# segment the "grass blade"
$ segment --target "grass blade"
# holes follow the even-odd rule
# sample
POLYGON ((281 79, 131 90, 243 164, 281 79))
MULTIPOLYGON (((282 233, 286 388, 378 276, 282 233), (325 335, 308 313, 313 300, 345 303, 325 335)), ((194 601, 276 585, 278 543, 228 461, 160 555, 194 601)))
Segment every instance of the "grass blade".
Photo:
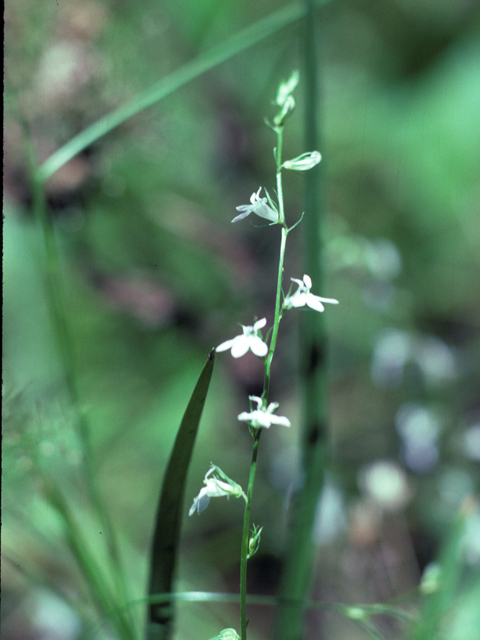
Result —
MULTIPOLYGON (((211 350, 191 397, 179 428, 164 478, 160 496, 153 538, 150 571, 149 596, 171 593, 172 588, 182 514, 185 483, 195 440, 213 370, 215 351, 211 350)), ((173 608, 170 602, 159 602, 150 605, 147 633, 147 640, 159 639, 164 640, 170 637, 173 619, 173 608)))
MULTIPOLYGON (((45 181, 76 155, 127 120, 158 102, 186 84, 231 58, 300 19, 304 16, 305 10, 303 2, 295 2, 287 6, 237 33, 218 46, 181 67, 141 93, 132 100, 122 105, 85 129, 65 144, 48 158, 38 170, 37 177, 41 182, 45 181)), ((315 4, 322 5, 327 4, 330 0, 321 0, 315 4)))
POLYGON ((461 552, 466 520, 469 511, 473 506, 467 500, 453 521, 449 534, 446 538, 440 551, 438 562, 438 575, 435 586, 431 589, 431 593, 426 593, 420 616, 411 636, 412 640, 435 640, 443 635, 440 630, 445 617, 452 611, 452 606, 458 593, 460 578, 463 566, 461 556, 461 552))

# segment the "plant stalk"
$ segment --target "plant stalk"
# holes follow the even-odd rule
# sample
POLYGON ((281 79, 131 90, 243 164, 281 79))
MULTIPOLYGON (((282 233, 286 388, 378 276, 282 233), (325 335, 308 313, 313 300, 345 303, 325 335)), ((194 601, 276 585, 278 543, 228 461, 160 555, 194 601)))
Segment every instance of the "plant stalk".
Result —
MULTIPOLYGON (((281 227, 281 238, 278 268, 274 320, 269 350, 265 360, 265 368, 264 383, 262 395, 263 407, 267 408, 270 384, 271 367, 277 340, 282 308, 282 288, 286 242, 288 235, 288 230, 285 221, 281 168, 281 162, 283 131, 283 125, 275 128, 277 136, 276 160, 277 168, 276 174, 279 210, 279 223, 281 227)), ((249 544, 250 515, 259 446, 262 429, 255 429, 254 438, 245 510, 241 548, 240 583, 241 617, 241 640, 247 640, 246 593, 247 568, 249 544)))

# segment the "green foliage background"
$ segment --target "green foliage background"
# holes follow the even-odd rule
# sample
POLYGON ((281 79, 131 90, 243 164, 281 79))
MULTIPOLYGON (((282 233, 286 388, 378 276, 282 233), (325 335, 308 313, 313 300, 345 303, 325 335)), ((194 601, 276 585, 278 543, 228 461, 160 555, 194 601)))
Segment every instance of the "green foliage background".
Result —
MULTIPOLYGON (((326 290, 318 293, 341 301, 329 315, 332 508, 324 517, 334 534, 318 531, 318 566, 311 597, 328 601, 379 602, 411 592, 425 567, 450 539, 453 519, 478 490, 479 435, 480 179, 479 3, 422 0, 346 1, 332 2, 318 12, 323 153, 327 187, 326 290), (396 463, 409 487, 402 507, 378 504, 362 480, 372 462, 396 463), (421 416, 409 441, 399 429, 408 415, 421 416), (415 467, 407 447, 416 447, 415 467)), ((72 335, 82 408, 88 416, 100 487, 120 537, 132 600, 144 597, 148 550, 160 480, 185 407, 210 348, 233 335, 237 323, 272 315, 277 246, 269 229, 254 229, 248 222, 230 226, 236 210, 258 186, 273 187, 272 134, 264 125, 278 82, 299 66, 302 26, 294 23, 205 74, 100 139, 54 174, 46 185, 47 205, 60 257, 65 319, 72 335)), ((6 4, 4 223, 4 437, 3 460, 4 627, 6 638, 81 638, 94 618, 85 583, 75 568, 60 525, 44 500, 45 475, 62 487, 99 563, 106 563, 102 534, 90 510, 80 472, 80 451, 45 294, 45 266, 41 233, 33 215, 29 143, 41 162, 83 129, 176 69, 287 3, 207 0, 45 2, 9 0, 6 4)), ((218 359, 189 478, 188 500, 196 494, 210 460, 241 483, 247 476, 250 436, 235 418, 261 383, 262 371, 254 357, 218 359)), ((297 464, 298 431, 272 432, 262 454, 253 517, 264 529, 261 549, 251 569, 252 593, 274 594, 285 537, 285 514, 297 464)), ((184 521, 179 589, 237 591, 241 515, 236 501, 213 501, 206 514, 184 521)), ((473 501, 464 538, 455 548, 455 579, 442 623, 451 640, 474 640, 479 621, 476 606, 480 530, 478 508, 473 501)), ((299 415, 297 321, 293 314, 283 322, 271 393, 294 424, 299 415)), ((180 604, 178 614, 178 639, 209 638, 238 615, 235 606, 180 604)), ((307 638, 363 638, 366 633, 336 615, 311 613, 307 638)), ((286 131, 285 158, 304 152, 301 83, 297 111, 286 131)), ((284 187, 291 223, 302 213, 302 176, 291 176, 284 187)), ((303 274, 301 234, 291 238, 286 277, 303 274)), ((251 621, 253 637, 267 637, 271 613, 260 607, 251 621)), ((404 629, 385 625, 390 637, 402 637, 404 629)), ((144 610, 134 607, 140 629, 144 610)), ((416 594, 407 601, 415 611, 416 594)))

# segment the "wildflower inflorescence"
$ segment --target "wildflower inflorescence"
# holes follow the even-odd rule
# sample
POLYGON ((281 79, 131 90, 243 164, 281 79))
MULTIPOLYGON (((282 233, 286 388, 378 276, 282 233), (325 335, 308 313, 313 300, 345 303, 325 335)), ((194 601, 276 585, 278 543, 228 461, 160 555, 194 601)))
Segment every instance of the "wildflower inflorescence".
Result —
MULTIPOLYGON (((338 304, 337 300, 312 294, 312 280, 306 273, 302 280, 291 278, 298 288, 293 294, 289 290, 285 297, 282 292, 285 250, 287 235, 298 223, 288 227, 285 217, 282 181, 282 170, 305 171, 312 169, 321 161, 321 154, 317 151, 308 152, 282 163, 281 155, 284 124, 295 108, 295 101, 292 94, 298 82, 298 72, 294 72, 287 82, 280 84, 275 101, 278 111, 271 122, 266 123, 277 134, 277 145, 274 150, 276 166, 276 203, 264 188, 266 197, 261 197, 262 186, 250 196, 250 204, 236 206, 239 213, 231 222, 238 222, 252 213, 281 228, 280 256, 278 269, 275 307, 272 327, 264 339, 262 332, 268 322, 266 318, 256 320, 252 326, 242 326, 242 334, 222 343, 216 348, 217 352, 230 351, 234 358, 241 358, 250 351, 263 361, 265 369, 263 394, 259 396, 249 396, 251 411, 244 411, 238 415, 238 420, 247 424, 254 441, 248 485, 246 492, 213 464, 204 479, 204 485, 193 501, 189 514, 200 513, 205 509, 212 497, 244 497, 245 509, 241 553, 240 585, 241 607, 241 640, 246 640, 246 573, 247 561, 258 549, 262 528, 254 525, 250 536, 249 529, 250 513, 259 443, 262 432, 274 425, 291 427, 290 419, 277 415, 278 403, 268 401, 271 365, 276 345, 279 325, 284 313, 293 308, 308 307, 318 312, 325 311, 324 304, 338 304)), ((227 637, 240 638, 234 629, 226 629, 216 638, 227 637)))

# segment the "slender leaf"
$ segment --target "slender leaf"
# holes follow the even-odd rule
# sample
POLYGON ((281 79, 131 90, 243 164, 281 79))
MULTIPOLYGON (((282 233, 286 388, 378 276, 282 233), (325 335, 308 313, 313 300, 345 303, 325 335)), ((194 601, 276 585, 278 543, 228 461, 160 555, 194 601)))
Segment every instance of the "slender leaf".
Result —
MULTIPOLYGON (((163 481, 153 537, 150 571, 149 596, 157 594, 170 594, 172 589, 182 515, 185 484, 194 444, 213 371, 215 351, 212 349, 195 387, 182 420, 174 445, 163 481)), ((173 619, 173 607, 170 601, 152 603, 149 608, 149 620, 147 632, 147 640, 159 639, 166 640, 171 634, 173 619)))
MULTIPOLYGON (((295 2, 287 6, 235 34, 220 45, 201 55, 148 88, 133 99, 107 114, 74 137, 50 156, 38 170, 37 178, 44 182, 76 155, 127 120, 158 102, 208 71, 300 19, 304 16, 305 10, 302 2, 295 2)), ((332 0, 317 0, 316 4, 321 5, 327 4, 332 0)))
POLYGON ((462 569, 461 554, 461 549, 469 505, 467 504, 453 520, 450 531, 443 543, 438 560, 438 577, 435 585, 425 597, 421 614, 411 636, 412 640, 435 640, 443 636, 440 629, 448 612, 451 612, 452 604, 458 591, 460 577, 462 569))

